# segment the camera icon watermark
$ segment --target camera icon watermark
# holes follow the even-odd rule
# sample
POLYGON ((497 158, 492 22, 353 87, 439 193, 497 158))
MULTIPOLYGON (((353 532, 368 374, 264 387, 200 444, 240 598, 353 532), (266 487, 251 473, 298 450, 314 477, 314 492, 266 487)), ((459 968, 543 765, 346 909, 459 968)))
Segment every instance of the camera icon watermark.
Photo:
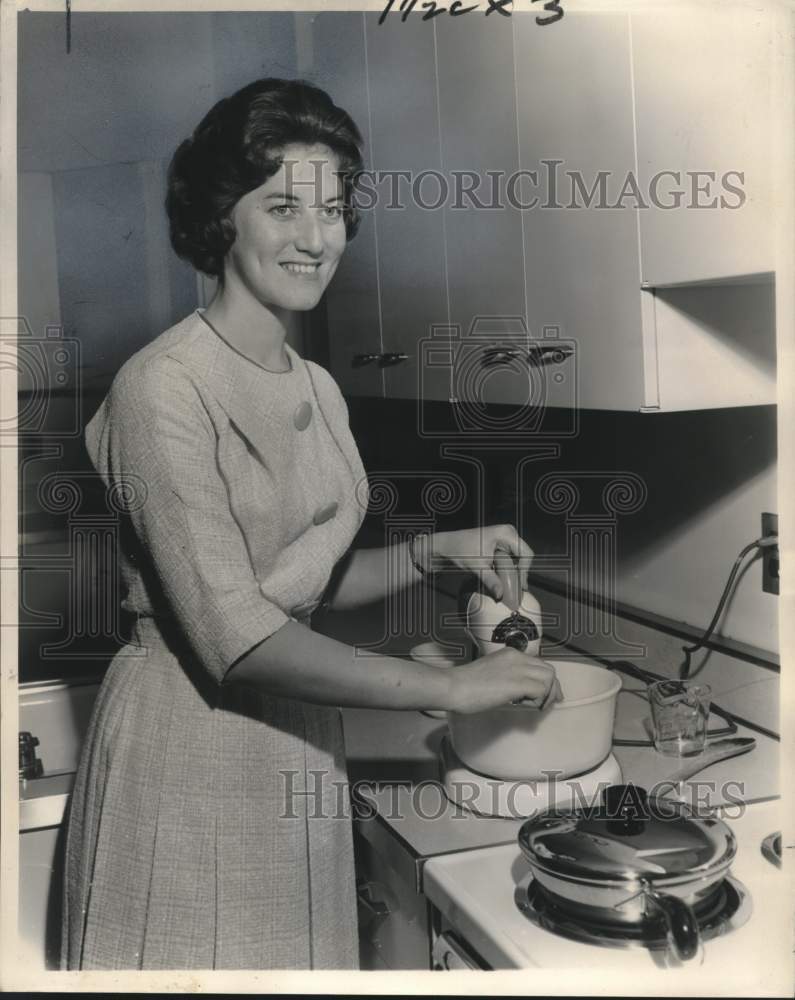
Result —
POLYGON ((15 376, 18 402, 16 414, 0 418, 0 438, 30 439, 46 436, 48 440, 78 437, 82 432, 82 410, 81 395, 78 390, 81 367, 81 345, 77 339, 65 336, 62 326, 47 326, 43 335, 35 334, 25 317, 1 317, 0 322, 0 370, 6 386, 15 376))
POLYGON ((421 437, 450 439, 450 420, 440 418, 439 408, 435 404, 441 372, 449 378, 449 400, 453 408, 453 432, 470 439, 503 442, 508 438, 514 443, 575 437, 579 430, 577 344, 573 339, 561 337, 559 327, 552 325, 543 327, 541 337, 532 337, 522 316, 477 316, 464 334, 460 325, 433 325, 429 336, 419 341, 418 430, 421 437))

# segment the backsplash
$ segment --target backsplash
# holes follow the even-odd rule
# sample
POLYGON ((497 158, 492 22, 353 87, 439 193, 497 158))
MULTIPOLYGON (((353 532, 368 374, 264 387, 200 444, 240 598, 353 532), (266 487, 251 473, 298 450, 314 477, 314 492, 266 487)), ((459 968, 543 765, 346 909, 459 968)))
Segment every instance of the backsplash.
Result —
MULTIPOLYGON (((713 649, 700 651, 693 655, 691 676, 711 686, 713 700, 723 709, 773 733, 781 733, 780 674, 773 666, 753 662, 713 649)), ((609 649, 614 651, 605 658, 613 661, 623 659, 638 667, 666 677, 678 677, 683 657, 682 646, 691 642, 663 630, 616 615, 614 619, 614 637, 610 637, 609 649), (616 638, 626 647, 624 653, 616 652, 616 638)), ((568 618, 563 597, 539 587, 534 583, 532 588, 546 615, 568 618)), ((606 647, 604 637, 578 637, 572 642, 585 653, 600 657, 606 647)), ((566 633, 550 627, 547 632, 549 638, 556 637, 565 642, 566 633)))
MULTIPOLYGON (((776 408, 754 407, 667 414, 643 414, 581 411, 579 435, 563 441, 560 457, 539 457, 525 463, 522 482, 517 486, 515 469, 528 456, 520 448, 499 450, 456 447, 462 458, 441 456, 438 441, 425 439, 417 432, 417 404, 412 401, 349 399, 352 428, 368 471, 394 476, 400 499, 397 513, 409 517, 421 513, 420 489, 438 473, 458 477, 464 494, 458 506, 436 520, 439 529, 506 521, 515 522, 536 553, 540 572, 561 586, 565 577, 554 566, 566 563, 566 515, 542 510, 533 494, 536 483, 545 475, 582 476, 599 489, 582 490, 586 513, 598 520, 602 482, 624 474, 645 484, 646 496, 638 510, 615 517, 615 599, 629 606, 704 630, 712 617, 732 565, 741 547, 761 535, 760 513, 776 510, 776 408)), ((761 562, 755 558, 740 575, 717 633, 776 655, 778 648, 778 597, 761 592, 761 562)), ((439 425, 446 419, 450 426, 447 448, 458 441, 448 405, 439 403, 439 425)), ((382 516, 371 515, 367 526, 374 539, 384 538, 382 516)))

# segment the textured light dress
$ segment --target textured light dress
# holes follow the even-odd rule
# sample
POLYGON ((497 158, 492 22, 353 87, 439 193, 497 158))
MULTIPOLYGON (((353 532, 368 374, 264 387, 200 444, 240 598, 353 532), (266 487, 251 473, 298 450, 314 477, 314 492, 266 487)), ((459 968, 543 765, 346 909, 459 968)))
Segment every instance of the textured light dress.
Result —
POLYGON ((71 969, 323 969, 359 966, 352 842, 340 711, 224 683, 230 665, 292 618, 305 624, 363 521, 367 499, 366 475, 349 429, 346 403, 331 375, 287 346, 291 371, 271 373, 234 351, 195 312, 161 335, 126 362, 86 431, 87 451, 106 484, 122 489, 126 510, 120 544, 125 609, 135 618, 131 643, 120 648, 103 680, 86 739, 70 808, 67 844, 62 966, 71 969))

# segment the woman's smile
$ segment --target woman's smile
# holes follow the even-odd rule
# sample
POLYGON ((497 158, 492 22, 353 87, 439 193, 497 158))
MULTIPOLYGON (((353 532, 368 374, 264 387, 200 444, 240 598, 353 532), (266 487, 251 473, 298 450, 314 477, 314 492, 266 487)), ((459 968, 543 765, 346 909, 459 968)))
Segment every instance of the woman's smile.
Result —
POLYGON ((269 309, 306 311, 316 306, 333 275, 347 242, 343 208, 343 195, 338 158, 326 146, 290 144, 282 152, 282 162, 277 172, 238 201, 231 216, 237 235, 225 261, 224 294, 236 299, 252 299, 269 309))
POLYGON ((298 277, 317 279, 320 266, 320 262, 310 263, 286 262, 282 262, 281 265, 288 274, 298 277))

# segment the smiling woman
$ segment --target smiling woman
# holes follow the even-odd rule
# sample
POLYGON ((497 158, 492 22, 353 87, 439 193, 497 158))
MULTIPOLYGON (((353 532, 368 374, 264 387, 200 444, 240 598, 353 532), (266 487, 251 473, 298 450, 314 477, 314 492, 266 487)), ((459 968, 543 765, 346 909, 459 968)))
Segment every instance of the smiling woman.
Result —
POLYGON ((126 504, 120 557, 126 592, 123 605, 136 623, 103 680, 84 746, 70 809, 65 879, 64 966, 69 969, 356 968, 358 953, 351 826, 337 804, 346 775, 339 706, 480 711, 524 697, 543 701, 554 685, 552 668, 508 646, 454 672, 385 656, 358 657, 357 650, 311 631, 310 613, 324 600, 333 607, 355 607, 422 580, 432 559, 446 559, 500 595, 491 557, 507 549, 525 570, 533 553, 510 525, 428 534, 411 552, 406 542, 384 549, 348 551, 364 517, 368 485, 339 388, 326 370, 302 359, 285 340, 302 312, 317 304, 359 222, 350 198, 362 140, 353 122, 323 91, 302 82, 264 79, 219 102, 177 150, 170 168, 167 204, 174 250, 220 282, 214 301, 167 330, 127 361, 86 431, 86 447, 99 474, 126 504), (297 805, 287 789, 313 789, 297 805))
MULTIPOLYGON (((247 310, 265 306, 281 317, 316 306, 335 271, 346 244, 339 158, 326 146, 289 145, 285 148, 281 167, 266 182, 244 196, 234 207, 231 217, 237 236, 227 258, 221 289, 204 316, 216 327, 229 329, 232 322, 231 314, 241 319, 247 310)), ((274 343, 264 342, 260 334, 245 335, 252 328, 241 326, 231 333, 245 342, 254 358, 269 367, 274 343)))

